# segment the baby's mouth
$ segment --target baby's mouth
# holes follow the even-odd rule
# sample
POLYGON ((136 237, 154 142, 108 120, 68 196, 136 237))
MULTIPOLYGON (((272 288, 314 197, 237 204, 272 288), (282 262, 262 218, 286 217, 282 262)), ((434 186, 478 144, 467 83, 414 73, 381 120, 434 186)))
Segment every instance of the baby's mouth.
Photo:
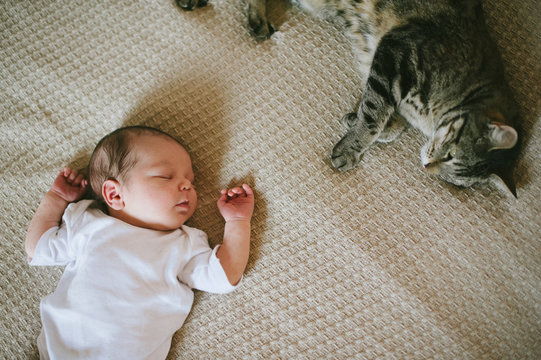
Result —
POLYGON ((187 200, 183 200, 185 201, 182 201, 176 204, 176 207, 185 208, 189 207, 189 201, 187 200))

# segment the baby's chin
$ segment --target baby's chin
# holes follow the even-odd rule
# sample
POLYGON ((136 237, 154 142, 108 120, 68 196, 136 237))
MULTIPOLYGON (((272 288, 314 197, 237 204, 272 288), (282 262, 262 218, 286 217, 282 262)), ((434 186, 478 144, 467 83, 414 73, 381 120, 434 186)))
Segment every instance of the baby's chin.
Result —
POLYGON ((179 220, 167 222, 153 223, 140 224, 139 226, 147 229, 159 231, 168 232, 176 230, 182 227, 184 223, 185 223, 187 219, 179 219, 179 220))
POLYGON ((185 221, 179 222, 181 221, 169 224, 163 224, 165 225, 155 227, 154 230, 163 231, 167 232, 176 230, 180 228, 184 225, 185 221))

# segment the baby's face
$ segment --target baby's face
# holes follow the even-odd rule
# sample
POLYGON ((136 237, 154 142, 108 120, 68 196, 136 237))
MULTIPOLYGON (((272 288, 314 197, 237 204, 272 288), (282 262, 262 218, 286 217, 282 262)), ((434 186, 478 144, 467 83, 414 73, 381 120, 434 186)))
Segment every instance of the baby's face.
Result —
POLYGON ((196 208, 197 196, 193 185, 194 177, 190 156, 184 148, 175 141, 164 136, 146 135, 139 135, 134 138, 132 150, 136 158, 135 166, 129 171, 126 181, 121 184, 124 206, 123 210, 124 220, 133 225, 156 230, 172 230, 180 227, 192 216, 196 208))

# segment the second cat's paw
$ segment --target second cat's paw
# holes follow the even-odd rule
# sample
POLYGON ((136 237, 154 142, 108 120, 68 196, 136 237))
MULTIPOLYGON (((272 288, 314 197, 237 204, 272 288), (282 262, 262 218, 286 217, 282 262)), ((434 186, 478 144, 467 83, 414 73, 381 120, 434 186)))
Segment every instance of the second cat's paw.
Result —
POLYGON ((176 0, 177 5, 181 7, 182 9, 187 10, 192 10, 197 7, 201 7, 206 6, 208 1, 206 0, 176 0))
POLYGON ((256 16, 250 16, 248 20, 250 30, 254 37, 258 40, 265 40, 269 38, 275 31, 271 24, 268 23, 267 20, 259 16, 255 15, 256 16))

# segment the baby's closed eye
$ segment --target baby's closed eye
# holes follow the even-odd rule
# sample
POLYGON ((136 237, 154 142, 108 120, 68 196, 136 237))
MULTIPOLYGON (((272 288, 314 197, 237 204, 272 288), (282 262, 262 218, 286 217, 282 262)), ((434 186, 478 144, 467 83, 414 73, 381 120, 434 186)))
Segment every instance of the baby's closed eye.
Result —
POLYGON ((152 175, 152 178, 155 178, 165 180, 170 180, 174 177, 172 175, 168 174, 155 174, 157 175, 152 175))

